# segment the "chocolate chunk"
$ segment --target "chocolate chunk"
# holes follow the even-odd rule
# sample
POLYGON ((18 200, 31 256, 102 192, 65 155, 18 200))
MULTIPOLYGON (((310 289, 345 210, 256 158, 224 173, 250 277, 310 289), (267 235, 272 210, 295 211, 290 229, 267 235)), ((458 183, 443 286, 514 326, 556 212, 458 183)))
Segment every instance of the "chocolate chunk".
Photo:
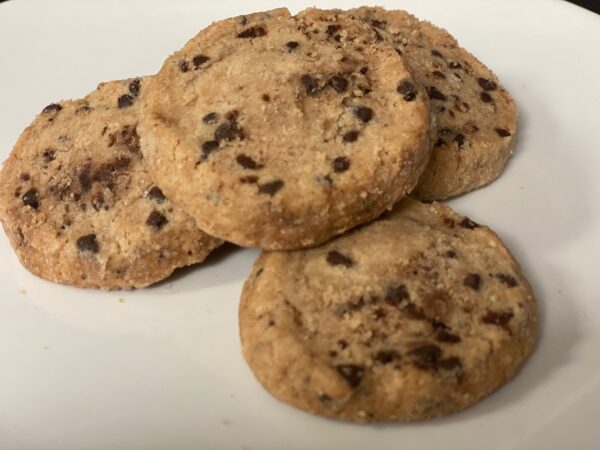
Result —
POLYGON ((263 166, 256 163, 252 158, 245 154, 239 154, 236 158, 237 163, 239 164, 246 169, 252 169, 250 170, 259 169, 263 167, 263 166))
POLYGON ((297 41, 290 41, 285 44, 285 48, 286 48, 288 52, 291 52, 298 48, 299 44, 297 41))
POLYGON ((61 105, 56 103, 52 103, 43 108, 42 113, 48 113, 53 112, 55 113, 60 111, 61 109, 62 111, 62 107, 61 105))
POLYGON ((339 75, 333 75, 333 76, 329 78, 328 83, 329 86, 333 88, 336 92, 341 93, 346 91, 348 87, 348 83, 347 79, 339 75))
POLYGON ((241 32, 237 34, 237 38, 253 38, 265 36, 267 33, 264 27, 260 26, 255 26, 246 29, 241 32))
POLYGON ((462 149, 464 145, 465 141, 465 137, 462 133, 458 133, 454 138, 454 142, 456 142, 457 143, 459 148, 462 149))
POLYGON ((443 138, 438 138, 434 145, 434 148, 442 147, 442 146, 446 145, 446 143, 443 138))
POLYGON ((206 62, 210 59, 208 56, 201 54, 197 54, 199 55, 194 56, 192 60, 195 69, 197 69, 206 62))
POLYGON ((117 101, 118 108, 125 108, 130 106, 133 105, 134 99, 131 95, 127 94, 124 94, 118 98, 118 103, 117 101))
POLYGON ((508 130, 501 128, 495 128, 496 133, 501 137, 506 137, 511 136, 511 134, 508 130))
POLYGON ((150 213, 146 220, 146 224, 158 230, 165 226, 168 222, 167 218, 162 214, 155 210, 150 213))
POLYGON ((77 247, 80 252, 85 252, 98 253, 99 249, 99 245, 95 234, 89 234, 81 237, 77 239, 76 243, 77 247))
POLYGON ((160 204, 164 202, 166 199, 163 193, 159 187, 155 186, 153 186, 148 192, 148 197, 153 200, 160 204))
POLYGON ((491 95, 486 92, 482 92, 480 96, 480 98, 483 102, 487 103, 491 103, 493 100, 491 96, 491 95))
POLYGON ((45 162, 48 163, 54 160, 56 151, 55 150, 51 148, 46 148, 42 154, 42 156, 45 162))
POLYGON ((343 156, 339 156, 341 157, 337 157, 333 160, 332 165, 334 172, 339 173, 345 172, 345 171, 349 169, 350 165, 350 161, 347 157, 343 156))
POLYGON ((397 358, 398 354, 398 352, 392 349, 388 350, 381 350, 376 353, 373 359, 377 362, 381 364, 388 364, 392 362, 393 360, 397 358))
POLYGON ((496 278, 502 283, 511 288, 517 286, 518 284, 516 278, 511 275, 504 273, 498 273, 497 275, 496 273, 496 278))
POLYGON ((189 70, 189 66, 187 61, 184 60, 180 62, 179 65, 180 70, 185 73, 186 72, 189 70))
POLYGON ((457 253, 456 252, 452 250, 447 250, 444 255, 449 258, 455 258, 457 257, 457 253))
POLYGON ((217 122, 218 118, 218 114, 216 112, 212 112, 207 114, 202 118, 202 121, 206 124, 213 124, 217 122))
POLYGON ((345 133, 342 137, 344 143, 351 143, 356 141, 359 135, 359 132, 355 130, 351 130, 351 131, 345 133))
POLYGON ((411 349, 408 353, 413 359, 415 366, 421 369, 426 370, 434 370, 434 371, 438 369, 438 363, 441 357, 442 353, 441 349, 437 345, 433 344, 425 344, 418 347, 411 349))
POLYGON ((444 73, 440 71, 436 70, 431 73, 437 78, 440 79, 446 79, 446 77, 444 73))
POLYGON ((262 98, 262 100, 266 102, 270 102, 271 99, 269 95, 267 94, 263 94, 261 98, 262 98))
POLYGON ((480 275, 476 273, 470 273, 464 278, 463 282, 464 286, 466 286, 476 291, 480 290, 482 280, 480 275))
POLYGON ((412 101, 416 99, 417 95, 417 90, 413 83, 409 81, 405 80, 399 83, 396 89, 398 93, 402 95, 405 101, 412 101))
POLYGON ((449 332, 445 329, 439 329, 436 334, 435 338, 438 342, 449 343, 456 343, 461 342, 461 338, 458 336, 449 332))
POLYGON ((37 190, 34 188, 30 188, 22 197, 22 202, 24 205, 32 207, 34 209, 38 209, 40 204, 39 202, 37 190))
POLYGON ((477 81, 481 88, 485 90, 486 91, 491 91, 496 90, 497 86, 496 82, 492 80, 490 80, 482 78, 478 78, 477 81))
POLYGON ((337 33, 341 28, 341 26, 336 24, 331 24, 327 26, 326 33, 328 36, 333 38, 338 41, 340 40, 339 34, 338 36, 337 33))
POLYGON ((426 88, 427 93, 430 99, 432 99, 444 101, 447 99, 446 95, 445 95, 435 87, 431 86, 426 88))
POLYGON ((318 95, 320 91, 318 81, 317 79, 308 74, 301 75, 300 81, 309 96, 313 96, 313 97, 318 95))
POLYGON ((241 183, 248 184, 252 184, 257 182, 259 178, 257 176, 253 175, 249 175, 249 176, 240 177, 239 180, 241 183))
POLYGON ((128 88, 130 93, 135 97, 139 96, 140 88, 140 79, 136 79, 132 81, 129 84, 128 88))
POLYGON ((459 224, 462 227, 468 229, 474 229, 480 227, 478 226, 480 225, 473 221, 469 218, 465 216, 459 224))
POLYGON ((202 151, 201 160, 205 160, 212 152, 216 151, 219 147, 219 143, 215 140, 211 140, 209 141, 205 141, 202 145, 201 147, 202 151))
POLYGON ((408 290, 404 284, 400 284, 395 286, 389 287, 386 292, 385 299, 384 297, 385 302, 393 306, 399 306, 402 302, 406 301, 410 301, 410 296, 408 290))
POLYGON ((364 367, 359 365, 353 364, 342 364, 336 366, 338 373, 346 380, 350 387, 354 388, 358 387, 361 383, 364 375, 364 367))
POLYGON ((443 56, 438 50, 434 49, 432 49, 431 52, 432 55, 440 58, 443 58, 443 56))
MULTIPOLYGON (((482 322, 484 323, 506 328, 508 324, 514 315, 512 311, 497 312, 495 311, 488 311, 485 316, 482 317, 482 322)), ((510 328, 506 330, 510 332, 510 328)))
POLYGON ((371 108, 362 106, 358 107, 353 110, 354 115, 362 122, 365 123, 369 122, 372 119, 373 115, 373 111, 371 108))
POLYGON ((333 266, 338 266, 340 265, 350 269, 354 264, 354 261, 349 257, 337 251, 333 250, 328 252, 326 259, 327 263, 333 266))
POLYGON ((269 182, 259 185, 259 193, 262 193, 267 194, 272 196, 276 194, 284 185, 284 182, 281 180, 275 180, 270 182, 269 182))
POLYGON ((454 69, 462 69, 462 65, 460 63, 456 62, 451 62, 448 64, 449 68, 454 69))

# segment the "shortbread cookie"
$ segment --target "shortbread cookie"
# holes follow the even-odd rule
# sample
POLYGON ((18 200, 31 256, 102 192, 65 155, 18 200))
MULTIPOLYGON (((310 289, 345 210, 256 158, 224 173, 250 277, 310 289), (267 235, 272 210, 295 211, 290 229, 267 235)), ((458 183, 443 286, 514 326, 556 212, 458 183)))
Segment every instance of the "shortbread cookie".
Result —
POLYGON ((471 54, 459 46, 456 40, 448 32, 403 11, 387 11, 382 8, 361 7, 348 12, 366 21, 389 43, 394 46, 410 68, 417 83, 425 88, 430 98, 435 134, 430 162, 422 176, 414 195, 424 200, 439 200, 458 195, 488 184, 501 174, 513 150, 517 116, 514 102, 493 73, 471 54))
POLYGON ((147 82, 146 77, 100 84, 96 91, 82 99, 48 105, 22 134, 0 173, 0 217, 9 238, 22 264, 34 274, 48 280, 83 287, 97 287, 107 289, 142 287, 167 277, 175 268, 202 261, 221 241, 198 230, 193 219, 171 203, 151 180, 144 165, 136 129, 139 114, 138 97, 147 82))
POLYGON ((317 244, 356 225, 372 220, 414 187, 427 161, 430 144, 428 137, 429 115, 426 94, 416 87, 408 70, 393 48, 380 40, 370 27, 351 16, 310 9, 292 18, 285 8, 216 22, 195 37, 166 61, 144 95, 140 124, 142 149, 152 175, 168 196, 196 219, 200 229, 240 245, 276 249, 296 248, 317 244))
POLYGON ((449 414, 472 405, 511 378, 533 349, 537 331, 536 304, 529 286, 518 265, 494 232, 440 204, 425 204, 406 198, 389 214, 376 221, 313 249, 288 252, 263 252, 256 262, 243 292, 239 315, 241 339, 244 357, 260 383, 277 398, 311 413, 353 421, 420 420, 449 414))

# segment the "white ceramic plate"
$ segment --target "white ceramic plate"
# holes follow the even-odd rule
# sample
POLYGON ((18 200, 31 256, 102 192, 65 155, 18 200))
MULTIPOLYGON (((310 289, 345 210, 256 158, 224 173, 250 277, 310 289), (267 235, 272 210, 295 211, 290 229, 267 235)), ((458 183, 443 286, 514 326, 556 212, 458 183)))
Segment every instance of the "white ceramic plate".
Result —
MULTIPOLYGON (((516 100, 521 114, 516 153, 503 176, 490 186, 450 202, 452 208, 496 229, 521 262, 540 300, 542 333, 538 349, 516 379, 469 411, 426 423, 361 426, 313 417, 276 401, 258 385, 241 358, 237 329, 237 306, 242 284, 257 251, 225 247, 202 266, 181 272, 168 281, 148 290, 109 293, 58 286, 33 277, 20 266, 4 234, 0 236, 0 448, 5 449, 360 449, 597 449, 600 436, 596 409, 600 401, 600 147, 600 17, 561 1, 408 0, 383 2, 388 7, 404 8, 451 31, 463 45, 494 69, 516 100)), ((0 157, 5 158, 21 131, 42 107, 58 99, 80 97, 103 81, 156 72, 165 57, 212 20, 282 5, 278 2, 217 1, 18 1, 0 4, 0 157)), ((352 7, 361 1, 318 2, 321 7, 352 7)), ((287 1, 293 13, 314 2, 287 1)))

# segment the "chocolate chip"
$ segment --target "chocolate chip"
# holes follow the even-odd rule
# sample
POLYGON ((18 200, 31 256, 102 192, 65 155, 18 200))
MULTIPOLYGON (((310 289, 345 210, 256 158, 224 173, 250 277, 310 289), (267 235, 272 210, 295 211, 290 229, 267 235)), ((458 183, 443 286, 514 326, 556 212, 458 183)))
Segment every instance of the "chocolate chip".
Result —
POLYGON ((328 83, 329 86, 333 88, 336 92, 341 93, 346 91, 348 87, 348 81, 343 77, 339 75, 333 75, 333 76, 329 78, 328 83))
POLYGON ((284 182, 281 180, 275 180, 270 182, 269 182, 259 185, 259 193, 262 193, 267 194, 272 196, 276 193, 284 186, 284 182))
POLYGON ((249 176, 240 177, 239 180, 242 183, 248 184, 252 184, 257 182, 259 178, 257 176, 253 175, 249 175, 249 176))
POLYGON ((219 147, 219 143, 215 140, 211 140, 209 141, 205 141, 202 145, 201 147, 202 151, 201 160, 205 160, 212 152, 216 151, 219 147))
POLYGON ((446 79, 446 77, 444 73, 440 71, 436 70, 431 73, 437 78, 440 79, 446 79))
POLYGON ((446 145, 446 143, 443 138, 438 138, 434 145, 434 148, 442 147, 442 146, 446 145))
POLYGON ((140 80, 138 79, 132 80, 129 84, 128 88, 130 93, 135 97, 137 97, 139 95, 140 89, 140 80))
POLYGON ((55 150, 51 148, 47 148, 42 154, 42 156, 45 162, 48 163, 54 160, 55 160, 55 150))
POLYGON ((332 397, 325 393, 323 393, 318 396, 319 401, 323 403, 329 403, 333 400, 332 397))
POLYGON ((396 51, 398 55, 402 56, 403 54, 402 50, 401 50, 397 48, 395 48, 396 51))
POLYGON ((512 311, 497 312, 493 311, 488 311, 485 316, 482 317, 482 322, 484 323, 502 327, 505 328, 508 324, 514 315, 512 311))
POLYGON ((19 178, 20 178, 21 181, 26 181, 30 180, 30 175, 26 173, 22 173, 24 174, 21 174, 19 178))
POLYGON ((388 364, 392 362, 393 360, 397 358, 398 354, 398 352, 392 349, 390 350, 381 350, 376 353, 373 360, 381 364, 388 364))
POLYGON ((252 169, 250 170, 259 169, 263 167, 263 166, 256 163, 252 158, 245 154, 239 154, 236 158, 237 163, 239 164, 246 169, 252 169))
POLYGON ((457 143, 459 148, 462 149, 464 145, 465 141, 465 137, 463 134, 459 133, 454 137, 454 142, 456 142, 457 143))
POLYGON ((329 37, 333 37, 335 39, 339 41, 339 36, 336 36, 336 34, 341 28, 341 26, 336 24, 331 24, 327 26, 326 33, 329 37))
POLYGON ((188 62, 184 60, 179 63, 179 67, 182 73, 183 72, 188 72, 189 68, 188 62))
POLYGON ((462 69, 462 65, 460 63, 456 62, 451 62, 448 64, 449 68, 454 69, 462 69))
POLYGON ((269 95, 267 94, 263 94, 261 98, 262 98, 262 100, 266 102, 270 102, 271 99, 269 95))
POLYGON ((478 224, 467 217, 464 217, 460 223, 459 225, 464 228, 469 229, 474 229, 479 227, 479 224, 478 224))
POLYGON ((417 90, 414 85, 410 81, 404 80, 399 83, 396 89, 398 93, 402 95, 405 101, 414 101, 417 96, 417 90))
POLYGON ((253 38, 265 36, 267 33, 264 27, 260 26, 255 26, 246 29, 241 32, 237 34, 237 38, 253 38))
POLYGON ((398 284, 400 285, 393 286, 388 288, 384 299, 386 303, 387 303, 393 306, 399 306, 402 302, 406 300, 410 301, 410 296, 408 290, 404 284, 398 284))
POLYGON ((214 133, 214 137, 217 142, 225 140, 230 141, 236 138, 243 139, 244 137, 243 129, 239 127, 236 120, 237 116, 237 110, 236 114, 232 114, 233 112, 228 113, 228 120, 217 127, 214 133))
POLYGON ((345 172, 345 171, 349 169, 350 165, 350 161, 347 157, 343 156, 339 156, 341 157, 337 157, 333 160, 332 165, 334 172, 339 173, 345 172))
POLYGON ((486 92, 482 92, 480 96, 480 98, 483 102, 488 103, 492 102, 493 100, 491 96, 491 95, 486 92))
POLYGON ((201 54, 197 54, 199 55, 194 56, 192 60, 195 69, 197 69, 206 62, 210 59, 208 56, 201 54))
POLYGON ((342 364, 336 366, 338 373, 346 380, 350 387, 355 388, 359 386, 362 381, 364 374, 364 367, 359 365, 353 364, 342 364))
POLYGON ((371 22, 370 22, 373 27, 381 29, 385 29, 387 25, 387 22, 374 19, 372 19, 371 22))
POLYGON ((431 86, 426 89, 428 95, 430 99, 445 101, 447 98, 444 94, 435 87, 431 86))
POLYGON ((98 253, 99 249, 99 245, 96 238, 96 234, 89 234, 81 237, 77 239, 76 243, 77 247, 80 252, 85 252, 98 253))
POLYGON ((130 106, 133 105, 134 99, 131 95, 127 94, 124 94, 118 98, 118 103, 117 101, 118 108, 125 108, 130 106))
POLYGON ((432 49, 431 52, 432 55, 440 58, 443 58, 443 56, 438 50, 434 49, 432 49))
POLYGON ((59 112, 61 109, 62 111, 62 106, 60 104, 52 103, 43 108, 42 113, 59 112))
POLYGON ((207 114, 202 118, 202 121, 206 124, 213 124, 217 122, 218 118, 218 114, 216 112, 212 112, 207 114))
POLYGON ((461 360, 457 357, 450 357, 439 360, 437 363, 438 370, 449 371, 453 371, 457 370, 462 371, 462 364, 461 360))
POLYGON ((449 343, 456 343, 461 342, 461 338, 460 337, 456 335, 451 333, 444 329, 439 329, 436 334, 435 338, 438 342, 449 343))
POLYGON ((150 213, 146 220, 146 224, 158 230, 159 230, 168 223, 168 221, 166 217, 162 214, 155 210, 150 213))
POLYGON ((313 97, 318 95, 320 91, 318 81, 317 79, 308 74, 301 75, 300 81, 309 96, 313 96, 313 97))
POLYGON ((350 130, 352 131, 347 132, 342 136, 343 142, 347 143, 351 143, 356 141, 359 135, 359 132, 355 130, 350 130))
POLYGON ((478 78, 477 81, 481 88, 485 90, 486 91, 491 91, 496 90, 497 86, 496 82, 492 80, 490 80, 482 78, 478 78))
POLYGON ((373 115, 373 111, 371 108, 362 106, 358 107, 353 110, 354 115, 362 122, 365 123, 369 122, 372 119, 373 115))
POLYGON ((297 41, 290 41, 286 43, 285 46, 288 52, 291 52, 298 48, 299 44, 297 41))
POLYGON ((496 273, 496 278, 502 283, 511 288, 517 286, 518 284, 516 278, 511 275, 504 273, 498 273, 497 275, 496 273))
POLYGON ((373 313, 374 320, 379 320, 385 317, 386 315, 386 313, 384 309, 382 308, 378 308, 374 310, 373 313))
POLYGON ((418 347, 411 349, 408 353, 413 359, 413 361, 416 367, 426 370, 438 370, 438 363, 442 354, 441 349, 437 345, 433 344, 425 344, 418 347))
POLYGON ((166 199, 163 193, 159 187, 155 186, 153 186, 148 192, 148 197, 153 200, 160 204, 164 202, 166 199))
POLYGON ((328 252, 326 259, 327 263, 333 266, 338 266, 340 265, 350 269, 354 264, 354 262, 352 259, 337 251, 333 250, 328 252))
POLYGON ((93 183, 92 168, 90 163, 84 165, 78 175, 78 179, 82 192, 88 192, 91 188, 93 183))
POLYGON ((34 188, 30 188, 22 197, 22 202, 24 205, 32 207, 34 209, 38 209, 40 204, 39 202, 37 190, 34 188))
POLYGON ((482 280, 480 275, 476 273, 470 273, 464 278, 463 282, 464 286, 466 286, 476 291, 480 290, 482 280))
POLYGON ((445 252, 445 256, 449 258, 455 258, 457 257, 457 253, 456 252, 452 250, 449 250, 445 252))
POLYGON ((508 130, 501 128, 495 128, 496 133, 501 137, 506 137, 511 136, 511 134, 508 130))

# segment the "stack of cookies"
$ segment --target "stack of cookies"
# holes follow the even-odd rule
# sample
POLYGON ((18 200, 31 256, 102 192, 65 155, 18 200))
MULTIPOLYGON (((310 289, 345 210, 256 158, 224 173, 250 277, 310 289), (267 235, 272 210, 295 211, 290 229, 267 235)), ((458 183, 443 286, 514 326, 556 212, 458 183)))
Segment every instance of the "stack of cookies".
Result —
POLYGON ((239 312, 243 355, 260 383, 277 398, 311 413, 354 421, 420 420, 455 412, 473 404, 511 378, 534 348, 537 328, 536 305, 530 287, 515 260, 494 232, 436 202, 484 186, 501 174, 512 152, 516 125, 515 104, 494 74, 441 29, 401 11, 364 7, 348 11, 308 9, 292 17, 285 8, 223 20, 207 27, 166 60, 157 75, 104 83, 85 98, 49 104, 22 134, 0 173, 0 219, 23 266, 44 279, 76 286, 109 289, 143 287, 166 278, 176 268, 200 262, 224 241, 263 249, 244 286, 239 312))

